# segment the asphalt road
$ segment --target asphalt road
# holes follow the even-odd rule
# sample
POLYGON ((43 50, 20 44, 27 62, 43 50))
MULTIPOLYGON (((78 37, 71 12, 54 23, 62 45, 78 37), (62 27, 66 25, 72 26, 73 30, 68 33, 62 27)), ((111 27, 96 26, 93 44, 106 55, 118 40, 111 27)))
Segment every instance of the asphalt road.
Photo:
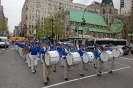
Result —
POLYGON ((96 71, 92 64, 88 64, 88 70, 85 70, 84 73, 85 77, 80 77, 79 75, 79 71, 78 67, 80 66, 73 66, 73 68, 71 72, 69 74, 69 79, 68 81, 64 81, 63 74, 64 69, 60 65, 60 63, 57 67, 57 72, 53 72, 50 76, 50 81, 48 82, 48 86, 45 86, 43 83, 42 65, 40 61, 38 63, 37 72, 36 74, 32 74, 31 71, 30 67, 29 69, 25 61, 23 61, 15 50, 14 46, 12 45, 6 50, 0 48, 0 88, 133 88, 133 68, 132 70, 133 64, 133 56, 132 54, 126 55, 120 58, 116 59, 116 66, 115 66, 113 74, 109 74, 108 71, 108 63, 105 63, 105 65, 103 73, 101 77, 96 76, 96 71))

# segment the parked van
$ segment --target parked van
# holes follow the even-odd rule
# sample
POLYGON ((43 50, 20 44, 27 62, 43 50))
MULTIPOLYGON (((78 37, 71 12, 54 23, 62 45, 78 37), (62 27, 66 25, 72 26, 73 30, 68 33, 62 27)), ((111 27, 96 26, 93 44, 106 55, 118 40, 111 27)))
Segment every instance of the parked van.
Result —
POLYGON ((9 46, 9 41, 8 37, 6 37, 0 36, 0 47, 5 47, 5 43, 6 45, 7 49, 9 46))

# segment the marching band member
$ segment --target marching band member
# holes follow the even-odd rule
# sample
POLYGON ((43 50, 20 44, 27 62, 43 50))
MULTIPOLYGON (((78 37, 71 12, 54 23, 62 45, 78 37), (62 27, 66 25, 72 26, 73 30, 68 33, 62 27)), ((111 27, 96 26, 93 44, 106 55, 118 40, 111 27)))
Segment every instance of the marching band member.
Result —
MULTIPOLYGON (((28 61, 27 59, 28 65, 28 67, 31 68, 31 52, 29 50, 28 57, 28 61)), ((29 45, 28 44, 29 49, 33 47, 33 43, 31 41, 29 45)))
POLYGON ((22 57, 24 60, 25 62, 26 60, 26 55, 24 51, 23 50, 26 46, 26 42, 23 42, 22 45, 22 57))
POLYGON ((63 52, 65 47, 64 44, 61 44, 60 51, 59 50, 60 54, 61 64, 62 67, 64 67, 64 58, 62 54, 62 50, 63 52))
MULTIPOLYGON (((49 81, 49 76, 51 73, 52 72, 52 65, 51 66, 47 66, 43 60, 43 78, 44 78, 44 84, 47 85, 47 81, 49 81)), ((46 46, 45 47, 46 48, 44 52, 48 51, 49 49, 48 41, 47 42, 45 41, 46 46)), ((45 59, 45 58, 42 58, 45 59)), ((44 57, 44 56, 43 56, 44 57)))
POLYGON ((42 48, 41 48, 39 53, 41 62, 43 63, 44 55, 44 51, 46 50, 45 46, 46 48, 46 44, 44 42, 42 45, 42 48))
MULTIPOLYGON (((54 44, 53 47, 51 45, 50 51, 57 51, 56 44, 54 44)), ((53 72, 56 72, 56 65, 53 65, 53 72)))
POLYGON ((23 57, 22 54, 22 42, 23 44, 22 40, 19 44, 19 53, 21 57, 23 57))
MULTIPOLYGON (((115 65, 114 60, 115 62, 115 58, 113 56, 112 60, 110 60, 108 61, 109 67, 109 73, 112 73, 112 71, 115 65)), ((112 48, 113 44, 111 43, 108 45, 111 47, 107 48, 107 50, 112 51, 113 50, 113 46, 112 48)))
POLYGON ((86 52, 83 44, 80 44, 79 47, 78 53, 80 54, 81 60, 80 64, 79 65, 80 72, 80 76, 84 76, 83 72, 83 68, 85 68, 85 63, 83 61, 83 54, 86 52))
POLYGON ((18 53, 18 41, 15 41, 15 48, 18 53))
POLYGON ((68 65, 66 59, 67 54, 70 52, 69 49, 70 45, 69 44, 65 44, 65 47, 62 52, 62 55, 64 59, 64 78, 67 82, 68 81, 68 77, 69 69, 72 67, 68 65))
MULTIPOLYGON (((85 50, 86 52, 90 52, 87 45, 85 45, 85 50)), ((85 62, 84 65, 85 70, 87 70, 87 64, 85 62)))
POLYGON ((96 60, 96 64, 97 68, 96 67, 97 75, 100 76, 101 74, 104 66, 104 62, 100 59, 101 49, 100 45, 97 45, 97 47, 94 51, 94 55, 96 60))
POLYGON ((34 46, 30 48, 31 56, 31 69, 33 74, 36 73, 37 63, 37 54, 39 51, 39 50, 36 45, 38 43, 34 42, 34 46))

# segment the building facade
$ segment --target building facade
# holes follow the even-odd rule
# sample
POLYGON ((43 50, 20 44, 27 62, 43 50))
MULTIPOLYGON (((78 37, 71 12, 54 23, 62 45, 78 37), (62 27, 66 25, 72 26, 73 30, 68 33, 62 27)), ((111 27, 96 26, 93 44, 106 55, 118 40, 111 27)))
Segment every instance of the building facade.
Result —
POLYGON ((65 37, 73 38, 77 38, 81 37, 81 35, 83 36, 88 35, 93 38, 93 37, 96 38, 122 38, 122 36, 121 32, 123 29, 123 24, 121 20, 116 18, 116 17, 118 14, 118 10, 114 8, 114 6, 112 0, 103 0, 100 7, 100 14, 98 14, 90 12, 85 12, 84 17, 85 21, 85 25, 81 25, 82 21, 83 15, 84 12, 82 10, 78 10, 65 8, 64 9, 62 13, 63 13, 63 17, 65 17, 64 22, 64 26, 67 28, 69 28, 69 32, 68 34, 64 33, 63 35, 65 35, 62 37, 67 38, 65 37))
POLYGON ((4 9, 2 5, 1 4, 1 0, 0 1, 0 35, 4 36, 5 35, 8 33, 8 19, 9 18, 5 17, 3 9, 4 9), (2 30, 6 28, 7 25, 7 30, 2 30))
POLYGON ((108 26, 111 26, 111 23, 113 23, 114 19, 118 14, 118 9, 114 8, 114 5, 112 0, 102 0, 100 11, 100 13, 104 18, 104 19, 108 26))
POLYGON ((128 16, 132 15, 131 14, 131 9, 133 6, 133 0, 120 0, 120 9, 121 15, 128 16))
POLYGON ((25 30, 26 30, 26 31, 25 35, 29 36, 33 36, 33 32, 35 28, 36 22, 39 20, 44 20, 45 17, 48 17, 52 15, 54 11, 58 11, 57 10, 65 7, 70 8, 71 8, 84 11, 85 7, 86 8, 88 7, 85 5, 80 4, 76 3, 73 3, 72 0, 25 0, 25 2, 22 9, 22 13, 21 17, 22 23, 22 27, 25 26, 26 23, 26 28, 22 29, 25 30))
POLYGON ((88 7, 88 12, 90 12, 100 14, 100 11, 101 3, 94 1, 93 0, 92 5, 91 3, 88 7))

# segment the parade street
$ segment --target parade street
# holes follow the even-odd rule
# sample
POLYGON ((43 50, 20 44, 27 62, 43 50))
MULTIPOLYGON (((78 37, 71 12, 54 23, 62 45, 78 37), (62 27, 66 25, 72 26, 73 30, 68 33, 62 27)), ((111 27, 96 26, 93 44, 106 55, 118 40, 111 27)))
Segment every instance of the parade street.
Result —
POLYGON ((79 66, 77 65, 72 67, 72 70, 68 76, 69 80, 67 81, 64 80, 63 75, 64 70, 63 67, 60 66, 60 63, 57 67, 57 72, 53 72, 50 76, 50 81, 49 81, 47 86, 44 85, 42 70, 42 65, 40 61, 38 61, 38 63, 37 72, 34 74, 31 73, 31 69, 29 68, 28 67, 25 61, 23 61, 15 50, 15 48, 13 45, 9 45, 11 46, 6 50, 0 48, 0 88, 133 88, 133 54, 125 55, 123 57, 116 59, 116 65, 112 74, 108 73, 108 65, 106 61, 105 65, 104 70, 101 76, 97 76, 96 73, 96 71, 92 64, 88 64, 88 70, 85 70, 84 73, 85 76, 84 77, 80 77, 79 72, 79 66))

